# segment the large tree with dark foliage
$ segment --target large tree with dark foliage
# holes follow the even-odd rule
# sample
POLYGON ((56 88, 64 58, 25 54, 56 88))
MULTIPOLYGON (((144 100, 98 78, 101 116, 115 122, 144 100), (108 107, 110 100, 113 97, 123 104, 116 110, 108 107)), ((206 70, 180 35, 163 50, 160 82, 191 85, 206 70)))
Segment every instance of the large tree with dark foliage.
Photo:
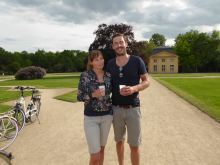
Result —
POLYGON ((164 35, 157 33, 155 33, 151 36, 150 41, 151 42, 153 42, 157 47, 161 46, 165 46, 166 38, 165 39, 164 35))
POLYGON ((141 55, 143 55, 143 51, 142 51, 146 45, 135 41, 134 36, 134 34, 132 26, 121 23, 122 24, 117 24, 109 25, 103 24, 99 25, 97 30, 93 33, 96 35, 94 40, 92 44, 90 45, 89 50, 90 51, 96 49, 97 49, 101 50, 104 56, 105 61, 105 65, 108 61, 108 60, 116 56, 113 50, 112 49, 112 39, 113 35, 117 33, 121 33, 125 35, 127 39, 128 46, 127 51, 130 55, 131 54, 137 55, 143 57, 143 60, 145 57, 141 55))
POLYGON ((134 34, 132 30, 132 26, 121 23, 122 24, 117 24, 109 25, 103 24, 99 25, 97 30, 94 33, 96 36, 92 44, 90 45, 89 50, 90 51, 96 49, 111 49, 112 47, 112 38, 115 33, 120 33, 124 34, 127 38, 128 44, 128 52, 132 52, 133 51, 129 48, 133 47, 131 45, 135 42, 134 38, 134 34))

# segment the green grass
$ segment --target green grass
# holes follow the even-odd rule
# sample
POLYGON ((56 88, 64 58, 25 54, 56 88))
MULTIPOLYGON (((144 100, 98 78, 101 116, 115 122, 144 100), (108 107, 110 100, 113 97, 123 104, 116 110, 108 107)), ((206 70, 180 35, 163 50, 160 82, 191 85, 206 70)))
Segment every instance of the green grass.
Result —
POLYGON ((167 78, 154 78, 182 97, 191 103, 196 106, 204 112, 206 113, 217 121, 220 122, 220 78, 171 78, 173 79, 167 78))
POLYGON ((0 109, 0 113, 2 113, 9 110, 10 108, 10 106, 6 105, 2 105, 1 103, 7 101, 11 100, 10 96, 12 95, 12 98, 17 98, 15 97, 16 93, 10 92, 8 97, 8 91, 5 91, 11 88, 5 87, 0 87, 0 109))
POLYGON ((17 97, 18 99, 19 93, 18 91, 9 91, 1 90, 0 93, 0 103, 7 102, 5 101, 15 100, 17 97))
POLYGON ((8 87, 0 87, 0 91, 11 89, 8 87))
POLYGON ((8 105, 4 105, 0 104, 0 113, 3 113, 10 110, 11 106, 8 105))
MULTIPOLYGON (((19 86, 17 85, 26 86, 34 86, 37 88, 77 88, 78 86, 79 77, 80 73, 63 73, 65 74, 58 73, 54 73, 56 74, 48 74, 45 78, 36 80, 12 80, 0 81, 0 86, 19 86)), ((19 92, 17 91, 9 91, 7 90, 11 88, 5 87, 0 87, 0 112, 8 111, 7 110, 11 107, 1 104, 4 102, 17 99, 19 95, 19 92)), ((75 102, 76 102, 76 92, 74 91, 75 92, 65 94, 59 97, 57 97, 57 99, 61 99, 66 101, 75 102)), ((25 96, 30 95, 30 93, 25 93, 25 96)))
POLYGON ((75 91, 72 91, 68 93, 58 96, 55 97, 55 99, 61 100, 69 102, 74 102, 72 103, 77 102, 77 98, 76 100, 77 94, 77 90, 73 90, 75 91))
MULTIPOLYGON (((1 103, 3 103, 9 101, 18 99, 19 95, 20 95, 19 91, 10 91, 8 90, 12 88, 6 87, 0 87, 0 113, 4 112, 9 110, 11 106, 5 105, 1 103)), ((25 91, 24 94, 24 96, 30 96, 31 94, 31 92, 29 91, 25 91)))
POLYGON ((0 75, 0 80, 10 79, 14 79, 14 76, 9 75, 11 76, 7 75, 4 76, 0 75))
POLYGON ((220 73, 178 73, 176 74, 149 74, 153 77, 197 77, 212 76, 220 76, 220 73))
POLYGON ((80 76, 80 73, 82 72, 73 72, 69 73, 50 73, 46 74, 46 77, 59 76, 80 76))
MULTIPOLYGON (((14 100, 18 98, 20 94, 19 91, 14 91, 2 90, 2 87, 0 90, 0 103, 6 102, 12 100, 14 100)), ((25 91, 24 94, 24 96, 30 96, 31 94, 31 92, 29 91, 25 91)))
POLYGON ((27 86, 34 86, 38 88, 76 88, 78 85, 79 77, 78 75, 72 76, 64 76, 60 75, 58 76, 52 76, 46 77, 42 79, 34 80, 9 80, 0 82, 0 86, 16 86, 20 85, 27 86))

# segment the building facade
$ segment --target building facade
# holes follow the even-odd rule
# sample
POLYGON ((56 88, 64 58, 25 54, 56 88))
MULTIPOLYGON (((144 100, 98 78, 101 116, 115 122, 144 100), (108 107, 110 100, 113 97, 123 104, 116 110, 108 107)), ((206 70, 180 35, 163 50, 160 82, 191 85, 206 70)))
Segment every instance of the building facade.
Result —
POLYGON ((152 53, 150 57, 149 56, 148 71, 150 73, 178 73, 178 56, 173 52, 172 48, 168 47, 158 47, 160 48, 155 48, 152 53))

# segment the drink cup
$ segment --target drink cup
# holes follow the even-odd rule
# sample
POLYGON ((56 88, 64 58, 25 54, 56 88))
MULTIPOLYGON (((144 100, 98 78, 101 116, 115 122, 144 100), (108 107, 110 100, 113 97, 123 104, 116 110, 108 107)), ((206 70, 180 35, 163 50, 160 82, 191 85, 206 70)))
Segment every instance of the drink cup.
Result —
POLYGON ((102 96, 105 96, 105 86, 104 85, 100 85, 99 88, 101 91, 102 96))
POLYGON ((125 85, 119 85, 119 89, 121 90, 123 88, 127 86, 125 85))
POLYGON ((122 88, 126 87, 126 85, 119 85, 120 93, 121 95, 121 92, 122 88))

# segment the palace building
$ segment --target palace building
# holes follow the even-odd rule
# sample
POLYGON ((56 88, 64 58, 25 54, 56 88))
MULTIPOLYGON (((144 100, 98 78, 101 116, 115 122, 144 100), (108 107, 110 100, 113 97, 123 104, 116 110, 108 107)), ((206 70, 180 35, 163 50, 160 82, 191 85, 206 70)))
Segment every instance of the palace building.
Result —
POLYGON ((153 49, 152 53, 149 58, 148 68, 148 72, 151 73, 178 73, 178 57, 170 47, 160 47, 153 49))

